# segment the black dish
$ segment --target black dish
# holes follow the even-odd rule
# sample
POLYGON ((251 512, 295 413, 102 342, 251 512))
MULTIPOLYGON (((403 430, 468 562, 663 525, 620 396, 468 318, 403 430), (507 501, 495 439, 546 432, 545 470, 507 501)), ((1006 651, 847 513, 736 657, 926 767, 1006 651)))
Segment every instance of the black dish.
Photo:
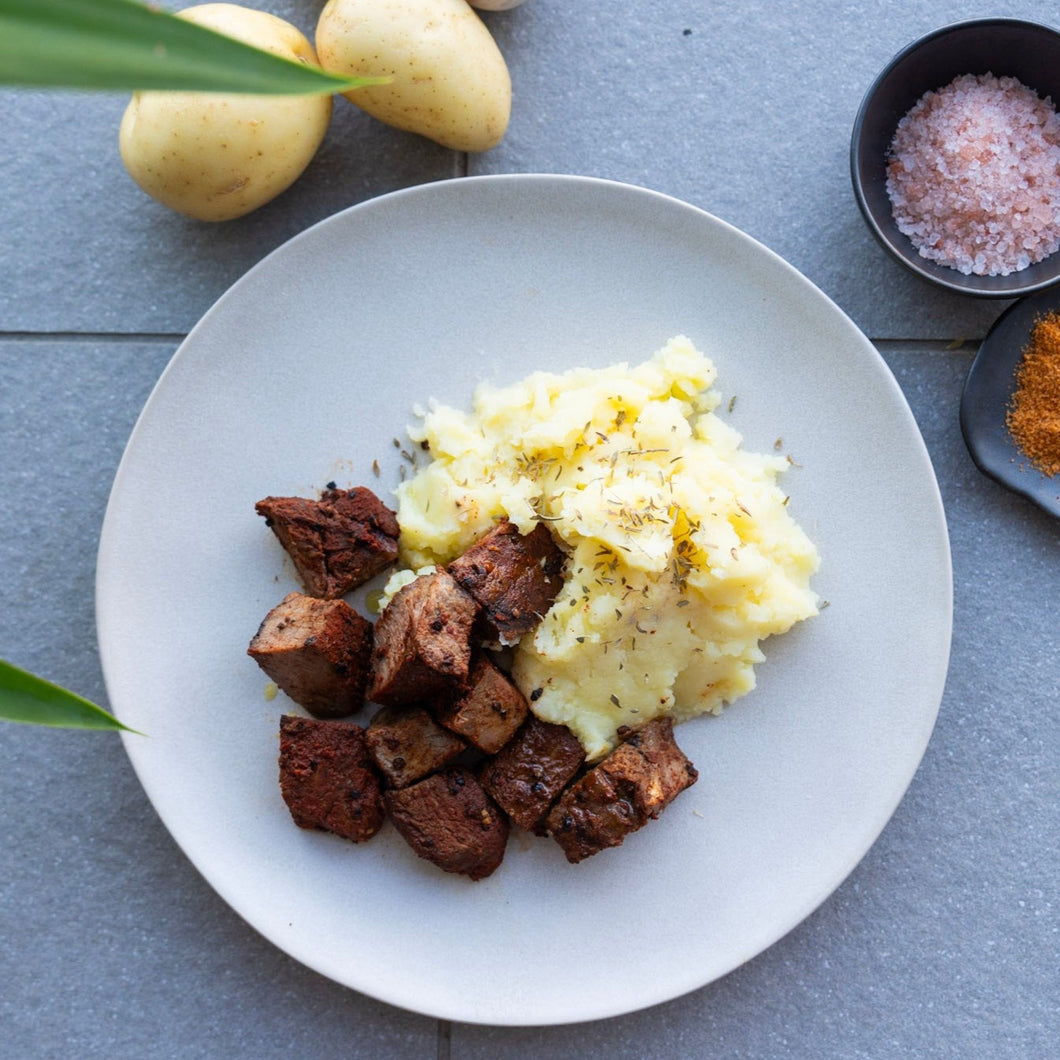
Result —
POLYGON ((1015 375, 1035 321, 1045 313, 1060 310, 1060 290, 1049 290, 1024 299, 1007 308, 997 320, 982 343, 966 380, 960 406, 961 431, 972 458, 982 472, 1013 491, 1024 496, 1051 514, 1060 517, 1060 475, 1049 477, 1034 467, 1018 449, 1006 426, 1006 416, 1015 388, 1015 375))
POLYGON ((989 18, 961 22, 937 30, 900 51, 874 82, 862 102, 852 133, 850 163, 855 196, 868 225, 883 247, 899 262, 928 281, 955 292, 991 298, 1015 298, 1040 290, 1060 281, 1060 251, 1026 269, 1004 276, 965 276, 958 271, 923 258, 895 223, 886 189, 886 157, 898 123, 924 93, 944 87, 960 74, 990 74, 1014 77, 1040 95, 1060 103, 1060 32, 1048 26, 1010 18, 989 18))

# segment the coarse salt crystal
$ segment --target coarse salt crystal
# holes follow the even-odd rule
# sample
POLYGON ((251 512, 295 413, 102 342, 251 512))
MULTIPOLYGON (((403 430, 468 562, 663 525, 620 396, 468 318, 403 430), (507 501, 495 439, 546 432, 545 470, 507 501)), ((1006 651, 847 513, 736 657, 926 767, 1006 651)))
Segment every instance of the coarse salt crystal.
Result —
POLYGON ((960 75, 945 87, 925 94, 900 121, 888 155, 887 190, 898 229, 910 238, 920 255, 968 275, 1007 275, 1030 266, 1060 249, 1060 120, 1049 98, 1042 99, 1015 78, 989 75, 960 75))

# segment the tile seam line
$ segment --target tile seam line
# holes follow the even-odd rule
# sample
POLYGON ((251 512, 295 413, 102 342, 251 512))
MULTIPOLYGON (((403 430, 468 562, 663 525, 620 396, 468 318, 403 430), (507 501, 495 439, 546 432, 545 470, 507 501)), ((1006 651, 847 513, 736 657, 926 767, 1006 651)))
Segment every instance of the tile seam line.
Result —
POLYGON ((0 341, 17 342, 77 342, 82 343, 105 342, 135 343, 142 342, 181 342, 187 337, 187 332, 123 332, 60 330, 0 330, 0 341))
POLYGON ((451 1060, 452 1036, 452 1022, 448 1020, 438 1019, 436 1029, 436 1060, 451 1060))

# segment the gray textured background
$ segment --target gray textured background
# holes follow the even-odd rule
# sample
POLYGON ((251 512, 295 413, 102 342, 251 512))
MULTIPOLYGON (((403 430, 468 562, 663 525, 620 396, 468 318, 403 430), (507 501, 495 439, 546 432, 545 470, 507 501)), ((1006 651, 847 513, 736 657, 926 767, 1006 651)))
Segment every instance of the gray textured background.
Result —
MULTIPOLYGON (((951 671, 936 730, 910 791, 876 845, 835 894, 781 942, 717 983, 653 1009, 598 1023, 534 1030, 447 1025, 377 1003, 311 973, 252 932, 196 874, 153 813, 116 737, 1 725, 0 1057, 431 1057, 1046 1058, 1060 1055, 1060 933, 1058 929, 1060 720, 1058 625, 1060 524, 979 475, 965 451, 956 420, 960 391, 978 342, 1003 306, 933 291, 884 256, 863 226, 848 186, 849 131, 862 94, 891 54, 922 33, 955 19, 999 13, 1060 21, 1060 12, 1034 3, 918 5, 910 0, 717 4, 676 0, 530 0, 521 9, 486 16, 511 66, 515 96, 511 130, 496 150, 471 159, 377 124, 341 100, 323 150, 295 188, 248 218, 215 227, 181 219, 148 200, 125 175, 115 145, 124 97, 0 91, 0 488, 6 519, 0 542, 0 655, 105 702, 94 633, 93 584, 96 546, 110 482, 139 409, 181 338, 234 279, 288 237, 341 208, 395 188, 472 173, 564 172, 626 180, 675 195, 721 216, 779 252, 833 298, 878 346, 902 385, 927 441, 946 505, 954 559, 955 619, 951 671)), ((311 32, 321 0, 259 2, 311 32)))

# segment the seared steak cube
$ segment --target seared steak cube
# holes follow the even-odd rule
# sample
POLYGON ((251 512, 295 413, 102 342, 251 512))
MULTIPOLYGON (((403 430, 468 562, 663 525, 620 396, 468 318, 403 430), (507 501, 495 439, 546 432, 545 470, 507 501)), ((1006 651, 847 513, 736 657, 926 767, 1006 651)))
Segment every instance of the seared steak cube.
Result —
POLYGON ((585 753, 580 741, 566 726, 546 722, 531 714, 518 732, 481 770, 480 779, 485 789, 515 823, 528 831, 543 835, 545 819, 551 806, 584 763, 585 753))
POLYGON ((329 487, 318 500, 295 497, 266 497, 255 505, 256 511, 264 517, 291 558, 307 592, 320 598, 336 598, 344 595, 392 565, 397 559, 399 530, 395 515, 368 488, 358 487, 348 491, 329 487))
POLYGON ((679 793, 697 780, 697 770, 674 742, 672 718, 659 718, 634 731, 603 760, 567 789, 547 817, 548 831, 562 847, 568 862, 576 863, 608 847, 620 845, 626 836, 656 817, 679 793))
POLYGON ((385 814, 380 782, 372 767, 365 742, 363 729, 358 725, 283 715, 280 720, 280 746, 279 769, 281 793, 295 823, 301 828, 325 830, 357 843, 371 838, 381 827, 385 814))
POLYGON ((426 701, 437 695, 459 691, 466 683, 471 659, 470 637, 476 611, 475 602, 443 569, 419 577, 401 588, 389 602, 376 624, 371 677, 367 694, 370 700, 387 705, 398 705, 426 701))
POLYGON ((363 704, 371 662, 373 626, 342 600, 322 600, 292 591, 267 614, 249 645, 248 652, 281 690, 315 716, 323 718, 341 717, 359 710, 363 704))
POLYGON ((447 569, 482 607, 484 620, 490 635, 503 645, 515 644, 522 635, 535 628, 561 589, 564 555, 555 542, 546 524, 540 522, 531 533, 524 536, 513 523, 503 520, 492 530, 451 563, 447 569))
POLYGON ((508 820, 482 788, 471 771, 462 767, 452 766, 409 787, 387 791, 384 797, 387 810, 395 827, 417 855, 430 861, 445 871, 469 876, 474 881, 490 875, 502 861, 509 829, 508 820))
POLYGON ((372 719, 365 736, 369 751, 378 769, 392 788, 403 788, 442 768, 463 752, 468 745, 454 733, 438 724, 426 709, 419 707, 383 707, 372 719))
POLYGON ((481 655, 473 662, 468 681, 468 689, 459 698, 436 705, 435 714, 443 725, 462 736, 479 749, 491 755, 505 745, 525 719, 529 711, 529 705, 520 691, 498 667, 485 655, 481 655))

